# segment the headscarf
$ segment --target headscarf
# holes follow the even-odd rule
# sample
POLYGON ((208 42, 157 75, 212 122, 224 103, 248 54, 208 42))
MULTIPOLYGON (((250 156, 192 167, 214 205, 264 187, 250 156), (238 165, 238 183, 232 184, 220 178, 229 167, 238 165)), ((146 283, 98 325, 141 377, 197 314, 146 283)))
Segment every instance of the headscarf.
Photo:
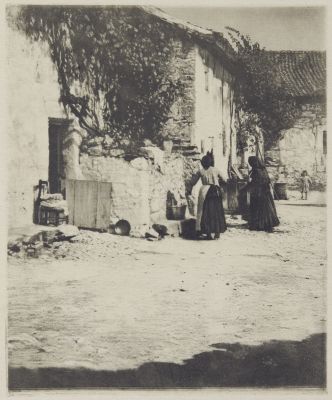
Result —
POLYGON ((213 149, 212 150, 207 152, 206 156, 210 158, 210 162, 211 162, 210 166, 214 166, 214 162, 213 149))
POLYGON ((258 157, 254 156, 250 156, 248 159, 248 163, 252 168, 250 175, 252 177, 252 181, 257 184, 268 184, 270 183, 270 179, 267 171, 264 165, 260 159, 258 157))
POLYGON ((203 157, 201 161, 201 163, 204 169, 208 169, 211 165, 212 167, 211 157, 210 157, 207 155, 203 156, 203 157))
POLYGON ((265 169, 265 167, 258 157, 254 156, 250 156, 248 159, 248 162, 252 169, 265 169))

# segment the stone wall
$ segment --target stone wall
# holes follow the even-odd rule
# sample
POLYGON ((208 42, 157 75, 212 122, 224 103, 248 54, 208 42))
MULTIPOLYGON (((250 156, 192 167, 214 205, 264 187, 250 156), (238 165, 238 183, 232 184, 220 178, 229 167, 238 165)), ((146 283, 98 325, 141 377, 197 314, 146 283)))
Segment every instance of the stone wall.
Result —
MULTIPOLYGON (((190 184, 192 175, 200 166, 201 151, 211 150, 208 146, 209 136, 215 137, 214 150, 217 157, 217 164, 227 174, 228 162, 231 154, 236 163, 236 138, 234 126, 233 109, 232 77, 213 56, 187 41, 178 40, 174 44, 175 50, 171 73, 175 79, 180 77, 184 86, 184 96, 177 99, 172 107, 169 120, 162 129, 161 135, 173 142, 173 152, 160 150, 156 147, 146 147, 144 151, 136 148, 136 155, 131 155, 131 161, 124 161, 125 154, 123 150, 115 148, 111 138, 93 138, 84 142, 79 151, 81 156, 77 158, 77 147, 80 141, 76 133, 72 133, 72 139, 67 139, 76 149, 72 152, 68 151, 65 157, 66 176, 77 179, 100 180, 111 182, 122 182, 122 189, 117 192, 124 208, 113 210, 117 217, 122 218, 128 217, 129 221, 135 225, 162 223, 166 220, 166 202, 169 194, 180 204, 187 204, 185 193, 190 184), (136 189, 140 194, 140 202, 130 201, 133 197, 131 186, 137 181, 136 189), (205 88, 206 69, 209 75, 209 89, 205 88), (205 141, 206 148, 201 148, 201 141, 205 141), (125 213, 124 209, 132 211, 125 213), (71 157, 75 155, 76 161, 71 157)), ((198 184, 193 192, 195 198, 199 189, 198 184)))
POLYGON ((213 150, 215 158, 215 164, 226 176, 230 159, 232 164, 236 164, 236 132, 234 124, 235 120, 234 116, 235 112, 234 102, 233 83, 234 77, 230 73, 223 65, 221 60, 216 58, 207 50, 197 46, 196 51, 195 92, 196 103, 195 104, 195 121, 192 141, 199 149, 203 154, 207 151, 213 150))
POLYGON ((161 134, 164 137, 190 142, 192 133, 192 129, 194 122, 195 98, 194 81, 195 83, 195 62, 196 54, 194 44, 191 42, 179 38, 173 42, 174 52, 171 64, 170 76, 175 79, 173 80, 180 79, 184 87, 183 96, 179 96, 175 101, 171 108, 169 119, 162 129, 161 134))
MULTIPOLYGON (((209 140, 213 137, 213 148, 217 165, 227 175, 229 158, 236 164, 236 132, 234 127, 233 76, 210 53, 186 41, 179 41, 174 44, 175 51, 171 73, 174 78, 181 78, 184 85, 184 96, 177 99, 172 108, 169 120, 165 125, 161 133, 164 138, 173 141, 173 152, 167 151, 162 152, 159 148, 149 146, 144 149, 136 149, 136 153, 130 161, 125 161, 125 151, 114 147, 111 137, 101 138, 93 138, 84 142, 80 149, 80 157, 74 161, 70 155, 77 155, 77 150, 67 153, 65 160, 67 166, 66 175, 77 179, 100 180, 111 182, 122 182, 123 186, 114 196, 120 196, 123 208, 113 210, 117 218, 126 218, 135 225, 162 223, 166 220, 166 206, 168 195, 172 196, 178 204, 187 204, 185 193, 189 187, 192 175, 200 166, 200 158, 206 151, 211 149, 209 140), (137 200, 133 201, 132 185, 136 181, 137 200)), ((68 142, 77 147, 80 140, 74 132, 72 137, 68 142)), ((199 184, 194 189, 193 194, 197 199, 199 184)))
POLYGON ((19 33, 7 26, 6 36, 7 50, 7 58, 6 85, 7 97, 6 102, 7 106, 6 115, 8 185, 7 189, 8 197, 8 221, 9 227, 15 227, 32 224, 33 220, 34 186, 38 184, 39 179, 48 180, 48 166, 49 162, 48 141, 48 117, 65 118, 64 110, 58 105, 59 91, 57 80, 57 74, 47 52, 47 48, 39 43, 32 43, 19 33))
POLYGON ((311 101, 300 105, 301 112, 293 127, 281 132, 281 138, 277 144, 265 152, 265 156, 271 164, 270 171, 274 178, 278 180, 278 176, 286 179, 290 188, 295 189, 299 189, 300 176, 302 171, 306 169, 313 182, 312 189, 323 190, 326 184, 326 150, 323 144, 323 134, 327 131, 326 124, 326 113, 324 103, 311 101))
POLYGON ((184 157, 178 154, 173 154, 166 157, 165 158, 163 169, 158 171, 155 168, 151 170, 150 181, 150 186, 151 190, 150 195, 150 204, 151 220, 153 223, 157 223, 166 219, 166 210, 168 195, 169 195, 176 201, 178 205, 182 204, 186 204, 184 174, 185 168, 184 161, 184 157))
POLYGON ((221 60, 216 59, 210 52, 191 42, 179 39, 174 45, 175 51, 171 73, 174 78, 180 78, 184 86, 184 96, 177 99, 171 108, 170 119, 165 125, 161 133, 164 137, 171 138, 174 144, 173 150, 187 157, 186 167, 190 171, 197 166, 197 160, 209 150, 213 148, 217 167, 227 174, 229 158, 233 164, 237 164, 236 149, 236 143, 235 114, 233 86, 234 77, 223 65, 221 60))
MULTIPOLYGON (((232 139, 236 148, 235 137, 230 135, 232 130, 231 105, 231 76, 214 58, 199 50, 192 41, 179 39, 174 42, 174 52, 171 73, 175 78, 180 78, 184 86, 184 94, 176 100, 172 107, 168 122, 164 125, 161 134, 164 138, 171 138, 173 142, 173 152, 156 150, 157 158, 148 154, 138 155, 130 161, 123 160, 123 151, 114 147, 111 137, 93 139, 82 142, 83 132, 73 125, 63 140, 64 174, 67 179, 79 179, 109 181, 114 183, 114 212, 117 217, 127 218, 138 224, 162 221, 166 215, 167 193, 171 193, 179 203, 185 203, 185 188, 188 184, 194 171, 198 168, 202 150, 207 151, 201 148, 202 139, 208 139, 212 134, 216 139, 216 153, 219 161, 227 169, 232 139), (205 90, 206 67, 209 75, 209 91, 205 90)), ((48 47, 39 42, 31 42, 18 32, 8 27, 7 37, 8 49, 8 121, 7 125, 8 139, 8 175, 9 226, 17 226, 32 223, 33 212, 34 188, 39 179, 48 180, 49 155, 48 142, 48 118, 73 118, 66 114, 59 102, 59 88, 56 71, 48 53, 48 47)))
POLYGON ((63 152, 66 178, 71 179, 112 182, 112 213, 111 217, 115 219, 127 219, 133 227, 149 226, 154 223, 166 223, 166 212, 167 194, 169 193, 180 203, 185 203, 185 179, 191 179, 185 176, 185 157, 177 153, 169 154, 156 147, 150 146, 138 149, 138 154, 125 161, 126 154, 110 155, 104 155, 102 150, 98 153, 92 143, 90 148, 94 149, 91 154, 80 152, 81 137, 78 130, 72 129, 64 140, 66 150, 63 152))
POLYGON ((80 179, 86 180, 112 182, 112 195, 110 201, 112 205, 111 212, 111 217, 115 219, 124 219, 129 221, 132 227, 144 225, 149 225, 150 221, 149 198, 149 167, 148 162, 144 159, 137 159, 131 162, 127 162, 123 159, 111 157, 89 156, 85 154, 80 156, 80 179))

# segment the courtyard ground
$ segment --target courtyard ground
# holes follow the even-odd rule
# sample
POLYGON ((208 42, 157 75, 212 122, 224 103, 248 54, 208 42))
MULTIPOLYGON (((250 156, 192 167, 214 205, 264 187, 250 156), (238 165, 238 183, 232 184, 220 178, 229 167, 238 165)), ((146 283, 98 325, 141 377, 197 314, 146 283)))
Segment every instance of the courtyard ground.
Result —
POLYGON ((219 241, 194 241, 171 237, 154 242, 102 233, 83 231, 74 243, 58 242, 37 259, 10 257, 8 267, 8 335, 9 383, 11 388, 96 386, 149 387, 194 386, 324 386, 325 377, 324 345, 326 326, 326 207, 278 204, 281 226, 272 234, 248 231, 242 220, 228 217, 229 228, 219 241))

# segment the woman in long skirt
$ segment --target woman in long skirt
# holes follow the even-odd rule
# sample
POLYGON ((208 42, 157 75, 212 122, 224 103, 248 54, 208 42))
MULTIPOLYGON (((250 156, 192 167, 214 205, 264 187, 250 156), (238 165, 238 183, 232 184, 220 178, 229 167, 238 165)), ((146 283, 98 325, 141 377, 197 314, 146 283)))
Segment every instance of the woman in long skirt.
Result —
POLYGON ((254 156, 248 158, 248 162, 251 167, 249 188, 250 192, 249 221, 249 229, 252 230, 272 232, 274 227, 279 225, 279 219, 278 219, 274 202, 270 189, 270 179, 264 166, 258 158, 254 156))
POLYGON ((197 235, 206 234, 208 239, 211 240, 213 233, 215 240, 219 238, 221 233, 225 232, 227 228, 222 201, 222 194, 219 182, 220 181, 226 182, 226 180, 222 175, 218 169, 212 166, 213 162, 212 158, 209 156, 204 156, 201 161, 202 167, 203 167, 198 173, 194 175, 191 183, 193 187, 201 178, 202 184, 199 193, 198 200, 196 224, 196 229, 197 235))

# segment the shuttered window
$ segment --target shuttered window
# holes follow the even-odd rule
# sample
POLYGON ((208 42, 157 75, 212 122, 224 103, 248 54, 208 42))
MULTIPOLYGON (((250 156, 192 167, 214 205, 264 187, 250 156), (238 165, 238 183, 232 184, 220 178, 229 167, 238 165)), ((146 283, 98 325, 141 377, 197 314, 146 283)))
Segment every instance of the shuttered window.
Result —
POLYGON ((327 131, 323 131, 323 153, 326 154, 327 154, 327 131))

